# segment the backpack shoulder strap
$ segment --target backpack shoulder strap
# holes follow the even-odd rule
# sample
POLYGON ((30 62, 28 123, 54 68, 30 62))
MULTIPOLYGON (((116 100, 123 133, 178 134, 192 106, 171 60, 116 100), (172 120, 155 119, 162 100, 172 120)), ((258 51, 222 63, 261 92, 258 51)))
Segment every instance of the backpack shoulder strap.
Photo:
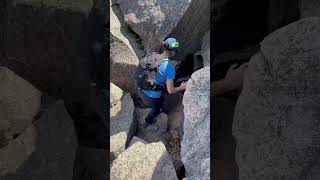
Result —
MULTIPOLYGON (((163 60, 156 68, 159 68, 162 63, 166 61, 170 61, 171 60, 167 58, 163 60)), ((165 80, 159 83, 160 84, 164 84, 162 83, 166 82, 166 78, 163 79, 165 80)))

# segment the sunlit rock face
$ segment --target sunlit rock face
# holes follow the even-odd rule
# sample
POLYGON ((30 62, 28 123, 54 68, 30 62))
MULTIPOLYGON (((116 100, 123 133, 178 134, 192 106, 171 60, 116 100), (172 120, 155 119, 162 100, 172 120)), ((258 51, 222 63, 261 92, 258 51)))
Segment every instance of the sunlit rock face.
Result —
POLYGON ((184 94, 183 101, 185 118, 184 123, 184 133, 183 138, 181 144, 181 157, 185 167, 186 171, 186 177, 192 179, 210 179, 210 67, 205 67, 195 72, 192 76, 188 83, 186 91, 184 94))

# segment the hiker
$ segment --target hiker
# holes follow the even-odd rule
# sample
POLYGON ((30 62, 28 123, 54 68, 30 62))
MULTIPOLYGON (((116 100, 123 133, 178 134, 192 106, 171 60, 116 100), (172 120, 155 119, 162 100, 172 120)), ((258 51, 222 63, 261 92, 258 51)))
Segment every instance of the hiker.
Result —
POLYGON ((151 73, 154 72, 156 73, 152 76, 151 74, 151 80, 142 79, 142 82, 138 82, 138 94, 141 99, 146 106, 153 109, 149 113, 145 119, 144 128, 148 127, 150 124, 154 123, 154 119, 160 112, 161 106, 164 100, 163 95, 164 89, 170 94, 177 93, 177 92, 185 90, 187 82, 182 82, 179 87, 174 87, 174 81, 176 72, 175 69, 179 62, 171 59, 176 55, 179 44, 176 39, 172 38, 168 38, 160 44, 165 48, 163 54, 163 59, 160 64, 155 67, 143 67, 143 72, 148 71, 151 73))
POLYGON ((227 92, 232 90, 239 89, 242 87, 244 74, 245 71, 248 66, 248 63, 245 63, 236 68, 238 65, 236 64, 231 65, 227 72, 226 77, 218 81, 213 82, 211 89, 213 90, 213 94, 214 96, 218 96, 223 94, 227 92))

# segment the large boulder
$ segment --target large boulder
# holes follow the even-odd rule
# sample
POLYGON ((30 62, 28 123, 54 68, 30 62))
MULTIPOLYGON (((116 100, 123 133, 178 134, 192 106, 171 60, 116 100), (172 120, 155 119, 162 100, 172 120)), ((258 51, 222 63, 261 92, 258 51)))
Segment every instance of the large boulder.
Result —
POLYGON ((192 54, 201 49, 202 39, 206 32, 210 30, 210 2, 212 1, 206 0, 192 0, 192 2, 188 1, 192 4, 190 4, 188 10, 184 14, 184 15, 176 26, 170 34, 170 36, 175 37, 179 41, 180 45, 180 50, 176 57, 178 59, 184 58, 188 55, 192 54))
POLYGON ((121 89, 111 83, 110 85, 111 99, 110 97, 111 102, 110 117, 110 149, 112 160, 125 150, 129 143, 131 138, 132 138, 135 131, 133 120, 134 106, 133 101, 129 93, 123 93, 121 89))
POLYGON ((134 136, 130 142, 129 146, 127 147, 129 147, 136 143, 136 142, 140 142, 144 144, 147 144, 147 142, 143 140, 136 136, 134 136))
POLYGON ((192 1, 190 0, 177 0, 173 1, 169 0, 134 0, 130 1, 124 0, 117 0, 117 3, 120 4, 120 7, 124 15, 125 22, 129 24, 134 31, 141 37, 144 46, 148 53, 155 51, 159 48, 160 44, 160 40, 162 40, 168 36, 177 25, 181 18, 182 18, 189 7, 192 1))
POLYGON ((121 89, 117 86, 112 83, 110 83, 110 93, 111 91, 110 100, 110 105, 111 109, 112 107, 117 105, 120 100, 121 102, 122 97, 124 96, 125 92, 121 91, 123 90, 121 89))
POLYGON ((77 140, 76 138, 72 120, 64 108, 64 103, 61 101, 57 101, 49 105, 40 118, 35 121, 22 131, 16 139, 10 141, 8 145, 0 149, 0 179, 5 180, 33 179, 35 180, 52 179, 50 178, 59 179, 72 179, 73 173, 73 166, 77 144, 77 140))
POLYGON ((148 142, 156 142, 160 141, 164 143, 167 150, 173 163, 174 167, 177 172, 180 172, 181 168, 183 165, 181 159, 180 153, 181 145, 180 147, 183 131, 183 122, 184 118, 182 101, 183 95, 178 93, 167 96, 166 97, 162 107, 163 112, 158 115, 155 119, 156 122, 144 129, 144 119, 152 109, 146 109, 136 108, 135 111, 137 123, 138 123, 136 135, 142 139, 148 142))
POLYGON ((237 144, 236 153, 236 159, 239 169, 239 180, 251 180, 258 179, 262 180, 277 179, 319 179, 320 175, 319 171, 320 167, 319 157, 320 145, 319 147, 320 127, 319 122, 320 116, 319 112, 320 90, 319 75, 320 69, 320 18, 306 18, 298 21, 276 31, 265 38, 261 45, 260 52, 251 58, 245 77, 243 89, 236 106, 233 125, 233 133, 236 139, 237 144))
POLYGON ((185 166, 186 172, 186 176, 191 179, 210 179, 210 170, 209 166, 210 154, 210 87, 210 69, 208 66, 197 71, 193 74, 191 78, 188 82, 186 92, 185 90, 183 101, 185 118, 184 123, 184 133, 183 138, 181 144, 181 152, 182 160, 185 166))
POLYGON ((320 17, 320 1, 316 0, 301 0, 300 3, 300 10, 301 18, 312 17, 320 17))
POLYGON ((39 90, 38 90, 25 80, 20 77, 10 70, 8 68, 0 66, 0 148, 6 145, 9 141, 13 139, 29 126, 31 125, 35 117, 38 113, 40 109, 41 99, 41 94, 39 90))
MULTIPOLYGON (((77 67, 75 61, 79 61, 76 57, 76 52, 80 45, 86 46, 90 43, 83 44, 79 43, 84 23, 87 20, 93 5, 93 0, 64 0, 60 1, 24 0, 13 0, 6 3, 1 3, 0 8, 7 12, 3 18, 1 24, 1 31, 4 35, 0 43, 0 53, 5 56, 0 58, 0 65, 5 66, 12 70, 20 76, 29 81, 39 89, 54 95, 60 94, 62 87, 66 86, 75 80, 73 76, 77 67)), ((80 75, 76 75, 77 79, 81 79, 80 75)), ((85 52, 89 51, 87 47, 85 52)))
MULTIPOLYGON (((79 144, 86 146, 93 146, 99 148, 107 148, 107 141, 104 139, 108 138, 107 122, 105 118, 102 106, 96 106, 98 103, 105 104, 104 98, 97 98, 99 89, 106 86, 104 77, 108 76, 106 63, 103 49, 104 32, 104 19, 105 13, 101 13, 101 9, 93 4, 97 5, 99 0, 58 0, 47 1, 37 0, 15 0, 11 1, 1 1, 0 7, 3 11, 0 24, 2 37, 0 44, 0 65, 7 67, 32 84, 40 90, 56 97, 63 98, 68 112, 75 122, 74 124, 77 130, 79 144), (93 86, 95 82, 97 86, 93 86), (98 76, 104 74, 105 76, 98 76)), ((74 169, 76 174, 83 175, 83 170, 92 177, 97 175, 100 168, 100 175, 106 172, 101 170, 103 166, 98 168, 91 166, 86 159, 97 157, 96 153, 88 153, 86 157, 79 155, 77 158, 74 169)), ((106 161, 101 156, 95 160, 106 161)))
POLYGON ((111 179, 124 180, 148 180, 152 179, 157 180, 163 179, 170 180, 178 180, 177 176, 172 163, 164 145, 160 142, 156 143, 146 144, 138 141, 131 146, 124 152, 115 160, 113 162, 111 170, 111 179))
POLYGON ((135 88, 135 84, 134 75, 139 63, 139 59, 142 55, 142 53, 139 49, 137 44, 131 34, 128 33, 128 29, 124 23, 123 17, 121 13, 120 9, 118 5, 111 5, 110 10, 110 60, 111 60, 110 64, 111 74, 110 81, 125 91, 134 92, 135 88))
POLYGON ((128 92, 133 92, 135 88, 135 84, 134 75, 138 66, 138 59, 128 47, 127 45, 126 45, 120 40, 116 37, 111 34, 110 35, 110 55, 111 59, 110 66, 111 72, 110 81, 120 87, 124 90, 128 92))
POLYGON ((124 21, 124 17, 122 12, 119 6, 119 4, 115 3, 111 4, 110 2, 110 33, 119 38, 124 43, 128 46, 128 48, 132 50, 139 59, 145 55, 145 53, 143 47, 140 43, 141 43, 140 40, 132 30, 124 21))

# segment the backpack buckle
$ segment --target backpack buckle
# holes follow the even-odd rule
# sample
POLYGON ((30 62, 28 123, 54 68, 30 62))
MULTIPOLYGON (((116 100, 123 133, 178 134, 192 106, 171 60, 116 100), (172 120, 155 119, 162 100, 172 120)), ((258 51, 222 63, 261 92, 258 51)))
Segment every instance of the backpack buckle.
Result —
POLYGON ((152 90, 154 91, 157 87, 154 85, 153 84, 152 90))

